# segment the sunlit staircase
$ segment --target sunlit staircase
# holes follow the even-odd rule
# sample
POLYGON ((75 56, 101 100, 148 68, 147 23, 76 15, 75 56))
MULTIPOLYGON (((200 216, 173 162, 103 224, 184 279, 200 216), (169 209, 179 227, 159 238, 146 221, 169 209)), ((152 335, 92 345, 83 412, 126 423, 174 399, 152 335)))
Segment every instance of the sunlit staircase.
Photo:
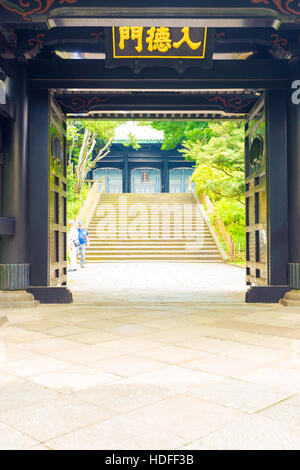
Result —
POLYGON ((167 261, 180 262, 223 262, 218 246, 192 194, 188 193, 176 194, 172 193, 146 194, 109 194, 103 193, 88 226, 90 245, 86 252, 86 263, 109 262, 167 261))

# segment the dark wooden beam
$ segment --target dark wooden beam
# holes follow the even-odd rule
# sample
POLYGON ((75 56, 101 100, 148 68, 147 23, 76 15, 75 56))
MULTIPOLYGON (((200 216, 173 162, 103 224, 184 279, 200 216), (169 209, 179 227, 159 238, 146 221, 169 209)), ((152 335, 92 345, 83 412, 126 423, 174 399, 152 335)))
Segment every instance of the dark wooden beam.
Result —
POLYGON ((146 89, 169 90, 188 89, 260 88, 279 89, 288 87, 288 65, 287 61, 263 60, 228 61, 224 60, 214 61, 213 66, 207 69, 195 67, 189 69, 181 74, 167 67, 153 67, 142 70, 139 74, 134 74, 128 67, 122 67, 115 69, 109 69, 105 67, 104 62, 97 60, 87 60, 83 65, 81 60, 55 60, 36 60, 29 64, 28 70, 29 86, 34 89, 59 88, 71 88, 130 89, 148 90, 146 89))
POLYGON ((128 1, 112 0, 108 2, 104 0, 59 0, 35 2, 21 2, 17 0, 0 1, 0 14, 2 22, 27 23, 31 21, 43 23, 49 21, 49 26, 68 24, 62 20, 70 19, 69 24, 76 24, 76 20, 84 18, 91 18, 99 22, 99 26, 106 21, 117 25, 116 19, 127 20, 129 25, 129 20, 137 22, 143 19, 158 20, 160 26, 164 20, 167 27, 167 20, 172 20, 174 24, 182 19, 194 21, 200 20, 215 21, 230 20, 235 24, 243 24, 252 19, 254 25, 260 25, 264 21, 276 25, 275 20, 294 22, 300 17, 300 8, 297 1, 291 4, 290 0, 275 1, 239 0, 198 0, 197 2, 190 0, 183 2, 179 0, 173 0, 171 5, 168 0, 154 0, 128 1), (240 23, 234 23, 237 19, 240 23))

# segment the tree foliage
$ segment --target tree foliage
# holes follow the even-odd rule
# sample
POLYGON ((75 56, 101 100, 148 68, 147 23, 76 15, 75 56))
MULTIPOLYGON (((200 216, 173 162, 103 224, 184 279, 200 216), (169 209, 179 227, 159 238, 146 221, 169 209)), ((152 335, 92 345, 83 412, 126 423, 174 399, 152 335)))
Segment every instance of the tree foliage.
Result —
POLYGON ((69 121, 67 128, 68 162, 74 181, 74 188, 76 193, 80 194, 83 188, 86 177, 89 171, 95 167, 97 163, 108 154, 110 146, 114 136, 116 127, 120 125, 120 121, 104 121, 97 120, 93 121, 69 121))
POLYGON ((183 149, 181 150, 184 156, 196 161, 196 168, 194 176, 194 180, 197 185, 197 189, 206 193, 214 200, 218 200, 222 198, 234 199, 240 203, 244 203, 244 124, 239 122, 228 121, 224 122, 212 122, 210 125, 211 135, 209 141, 205 143, 198 140, 194 141, 190 140, 183 142, 183 149))
POLYGON ((147 121, 141 122, 138 124, 147 126, 151 125, 155 129, 160 131, 164 131, 164 140, 162 146, 162 150, 170 150, 174 149, 185 141, 189 141, 193 142, 197 141, 206 142, 210 139, 211 134, 211 130, 208 122, 202 121, 167 121, 147 121))

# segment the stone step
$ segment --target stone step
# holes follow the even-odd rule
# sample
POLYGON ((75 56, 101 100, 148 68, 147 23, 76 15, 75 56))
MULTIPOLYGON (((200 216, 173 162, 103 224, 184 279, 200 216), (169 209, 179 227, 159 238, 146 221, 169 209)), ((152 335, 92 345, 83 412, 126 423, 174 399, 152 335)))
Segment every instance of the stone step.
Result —
POLYGON ((96 224, 90 224, 87 229, 88 231, 97 230, 98 227, 104 227, 105 225, 109 226, 113 228, 114 226, 123 228, 123 231, 127 226, 129 230, 131 226, 132 227, 137 227, 148 228, 154 230, 158 229, 163 230, 161 229, 167 230, 168 226, 170 229, 187 228, 193 228, 197 227, 200 230, 205 230, 209 231, 207 225, 201 224, 168 224, 167 226, 162 224, 156 225, 158 224, 141 224, 137 222, 128 222, 128 224, 124 224, 117 221, 115 222, 104 222, 106 223, 99 222, 96 224))
MULTIPOLYGON (((130 254, 135 253, 133 254, 154 253, 173 253, 178 254, 183 253, 181 254, 192 253, 197 253, 205 255, 206 254, 219 254, 217 248, 213 249, 202 248, 180 249, 174 250, 172 247, 168 248, 165 247, 149 249, 150 248, 140 248, 132 247, 131 249, 127 248, 123 249, 118 249, 120 248, 113 249, 110 247, 106 248, 101 248, 100 252, 111 253, 126 254, 126 253, 130 254)), ((99 249, 95 248, 93 249, 89 248, 86 252, 86 256, 94 255, 99 253, 99 249)))
POLYGON ((152 193, 138 193, 130 192, 124 193, 126 192, 121 192, 119 193, 103 193, 102 197, 105 198, 110 198, 124 196, 131 198, 135 198, 136 197, 140 198, 147 197, 147 198, 154 197, 162 198, 175 197, 183 197, 190 198, 194 196, 190 193, 185 192, 177 193, 164 192, 164 193, 160 192, 152 193))
POLYGON ((86 264, 100 263, 105 262, 109 263, 110 262, 116 262, 120 263, 125 262, 140 262, 144 263, 151 262, 178 262, 184 262, 188 263, 192 262, 205 263, 211 262, 209 263, 223 262, 222 258, 214 259, 202 258, 202 259, 195 257, 185 258, 181 257, 173 258, 154 258, 150 259, 140 258, 134 257, 136 258, 121 258, 115 257, 113 258, 100 258, 92 260, 86 260, 86 264))
POLYGON ((116 216, 121 217, 124 219, 130 218, 137 217, 137 215, 141 218, 149 219, 149 217, 153 218, 158 216, 160 218, 170 214, 171 218, 176 217, 183 217, 188 219, 197 217, 203 219, 202 214, 193 209, 182 210, 175 212, 171 210, 163 211, 161 210, 157 211, 150 208, 145 208, 145 213, 143 213, 139 207, 136 211, 131 211, 130 209, 118 210, 117 208, 113 208, 113 213, 111 213, 105 208, 94 213, 93 218, 101 218, 108 217, 112 218, 116 216))
POLYGON ((157 199, 148 200, 135 199, 137 200, 128 199, 124 200, 120 199, 110 200, 105 200, 101 199, 96 207, 99 208, 103 204, 111 204, 117 206, 124 207, 128 207, 133 206, 137 204, 141 204, 150 207, 154 204, 160 206, 166 205, 171 207, 175 206, 180 206, 184 207, 186 205, 195 207, 198 207, 196 203, 192 200, 182 199, 157 200, 157 199))
POLYGON ((120 216, 117 214, 108 217, 106 214, 101 214, 101 216, 94 216, 91 220, 89 225, 103 221, 108 222, 112 222, 116 220, 120 220, 123 223, 135 221, 143 222, 145 223, 160 224, 166 220, 166 216, 168 221, 170 219, 170 223, 180 224, 187 223, 200 223, 198 222, 205 223, 205 218, 198 216, 183 216, 179 215, 178 217, 173 217, 173 215, 169 218, 167 214, 163 215, 163 214, 158 217, 152 214, 145 216, 147 217, 142 217, 138 215, 126 216, 120 216))
POLYGON ((157 201, 162 203, 166 201, 169 202, 173 202, 175 203, 179 201, 188 202, 192 202, 190 203, 196 204, 196 202, 193 197, 189 196, 188 197, 180 196, 175 197, 173 196, 157 197, 157 195, 152 195, 154 196, 149 195, 142 197, 135 197, 128 195, 126 195, 122 194, 124 195, 119 195, 116 197, 106 197, 102 196, 97 204, 101 204, 103 202, 120 201, 124 203, 126 201, 134 202, 137 201, 144 201, 148 203, 150 203, 153 201, 157 201))
POLYGON ((114 243, 106 242, 100 243, 94 242, 90 243, 90 248, 98 248, 100 249, 105 247, 107 248, 111 247, 112 248, 125 248, 132 249, 132 247, 146 247, 150 249, 154 249, 162 247, 168 247, 172 248, 177 249, 187 246, 200 247, 206 247, 208 248, 216 246, 214 242, 210 241, 201 243, 202 242, 184 243, 186 242, 180 243, 173 244, 175 243, 163 243, 163 241, 160 243, 145 243, 141 242, 141 243, 136 242, 130 243, 114 243))
POLYGON ((0 308, 12 308, 10 309, 17 308, 30 308, 37 307, 40 303, 37 301, 19 302, 19 301, 14 303, 12 302, 2 302, 0 299, 0 308))
MULTIPOLYGON (((175 214, 176 216, 180 215, 184 215, 184 217, 189 218, 194 218, 195 216, 203 218, 202 214, 193 209, 193 210, 187 209, 189 210, 184 211, 184 209, 180 210, 176 212, 171 209, 167 211, 161 211, 163 210, 158 211, 146 208, 148 213, 138 215, 142 218, 143 217, 148 218, 150 213, 151 217, 159 215, 161 218, 165 212, 170 213, 171 217, 175 214)), ((126 209, 119 211, 116 207, 114 210, 114 214, 112 215, 109 213, 104 213, 103 209, 99 210, 94 213, 93 218, 96 217, 100 218, 107 217, 114 217, 115 215, 122 216, 122 218, 127 218, 136 216, 130 212, 130 207, 127 211, 126 209)))
POLYGON ((128 221, 121 221, 117 219, 116 221, 110 221, 102 219, 96 222, 91 222, 87 229, 96 229, 99 225, 102 226, 108 225, 112 226, 115 225, 123 228, 127 226, 130 227, 134 226, 149 227, 154 228, 152 229, 159 228, 168 227, 172 228, 197 227, 201 229, 208 229, 204 222, 198 223, 194 222, 188 223, 190 222, 183 222, 179 224, 171 222, 167 224, 162 223, 164 222, 159 223, 151 222, 147 223, 136 220, 128 221))
POLYGON ((185 224, 179 225, 171 224, 167 226, 166 225, 146 224, 133 223, 124 224, 116 222, 116 224, 112 223, 104 222, 106 223, 99 222, 99 223, 91 225, 87 228, 88 232, 91 232, 99 229, 108 228, 114 229, 114 225, 122 230, 126 229, 129 230, 144 230, 146 229, 152 231, 156 230, 165 232, 170 229, 173 232, 177 230, 187 230, 196 229, 200 232, 206 231, 208 232, 209 230, 207 226, 196 224, 185 224))
MULTIPOLYGON (((135 216, 125 218, 114 215, 113 217, 109 217, 103 216, 99 217, 95 217, 90 221, 89 226, 95 225, 103 222, 108 223, 112 223, 116 221, 121 224, 134 222, 138 223, 155 225, 160 225, 166 221, 166 216, 156 219, 156 217, 150 216, 152 217, 143 218, 135 216)), ((205 219, 198 217, 181 217, 177 219, 172 217, 171 216, 170 221, 169 218, 167 220, 169 224, 175 225, 182 224, 180 225, 190 224, 194 224, 200 223, 205 224, 205 219)))
POLYGON ((116 255, 94 256, 86 257, 86 262, 92 261, 111 260, 115 259, 116 260, 134 260, 138 259, 145 260, 160 260, 164 261, 173 260, 214 260, 221 260, 221 256, 213 255, 208 255, 202 256, 197 254, 191 255, 186 255, 182 254, 176 255, 166 255, 162 254, 154 255, 152 254, 150 255, 145 254, 141 256, 137 255, 116 255))
POLYGON ((129 231, 114 231, 112 232, 102 231, 91 233, 89 231, 89 238, 90 242, 94 241, 113 242, 126 242, 131 243, 135 240, 139 242, 153 242, 162 243, 169 242, 176 243, 196 242, 200 243, 204 240, 214 241, 213 238, 209 232, 203 232, 187 231, 178 233, 171 231, 164 232, 160 231, 133 231, 127 230, 129 231))
POLYGON ((174 216, 172 213, 169 218, 169 214, 165 214, 161 213, 159 215, 150 212, 145 215, 137 214, 121 215, 117 213, 111 215, 103 212, 99 215, 94 215, 90 222, 103 220, 112 221, 119 218, 122 222, 127 221, 140 220, 145 222, 160 223, 166 219, 167 216, 169 221, 173 221, 176 223, 182 223, 185 221, 194 221, 192 222, 199 221, 206 221, 201 215, 192 214, 192 215, 179 214, 174 216))
POLYGON ((140 204, 144 207, 151 209, 153 207, 154 209, 161 208, 161 209, 166 208, 172 208, 173 210, 177 209, 181 209, 185 207, 192 207, 196 210, 199 210, 198 205, 197 205, 190 201, 178 201, 174 202, 170 201, 150 201, 145 202, 141 201, 129 201, 125 202, 117 201, 102 201, 96 206, 96 210, 101 209, 101 205, 111 205, 118 209, 119 207, 123 210, 127 208, 135 207, 140 204))
POLYGON ((96 233, 92 235, 89 235, 89 239, 90 243, 114 243, 121 244, 126 243, 131 244, 135 242, 135 241, 140 244, 144 242, 148 244, 164 244, 168 243, 173 244, 199 243, 206 242, 210 242, 215 243, 210 233, 204 233, 196 234, 199 236, 189 236, 185 237, 183 233, 180 238, 173 236, 172 232, 169 236, 156 236, 155 237, 156 233, 152 234, 155 236, 148 236, 142 237, 142 234, 133 233, 134 237, 130 233, 120 234, 115 234, 109 233, 101 234, 104 236, 98 237, 96 233))
POLYGON ((100 210, 104 208, 106 209, 108 205, 113 206, 116 210, 120 208, 123 211, 127 209, 135 208, 140 210, 140 209, 145 207, 150 210, 152 209, 156 210, 160 209, 161 210, 165 209, 166 210, 182 210, 185 208, 192 208, 195 210, 199 210, 199 206, 191 202, 185 201, 178 201, 175 203, 164 201, 166 202, 157 201, 147 202, 147 203, 140 201, 123 203, 116 201, 115 202, 111 201, 105 201, 107 202, 102 201, 101 204, 97 205, 95 210, 100 210), (101 206, 104 205, 104 207, 101 206))
MULTIPOLYGON (((109 226, 114 227, 114 225, 117 227, 121 227, 123 230, 127 226, 128 228, 133 227, 138 227, 149 228, 153 230, 158 229, 162 229, 166 230, 166 226, 167 225, 159 224, 142 224, 134 221, 126 223, 123 223, 117 220, 115 221, 117 222, 98 222, 95 224, 90 224, 87 229, 88 231, 97 230, 98 226, 102 227, 109 224, 109 226)), ((208 225, 200 224, 168 224, 167 227, 170 227, 170 229, 183 228, 183 230, 186 226, 187 228, 192 227, 192 228, 197 227, 202 230, 208 230, 210 229, 206 226, 208 225)))
POLYGON ((136 204, 130 204, 122 206, 123 205, 109 203, 104 205, 103 208, 101 205, 96 208, 95 213, 103 211, 112 208, 115 212, 119 212, 123 214, 126 214, 131 211, 138 211, 140 212, 145 209, 149 212, 153 212, 157 213, 158 212, 163 213, 163 212, 178 213, 187 212, 194 213, 199 212, 199 207, 192 204, 176 204, 176 208, 174 205, 170 204, 163 205, 159 204, 153 204, 149 205, 143 204, 140 205, 136 204))
POLYGON ((167 193, 159 194, 121 194, 103 194, 88 227, 90 245, 86 252, 86 263, 107 262, 153 261, 184 262, 223 262, 222 258, 209 229, 192 195, 188 193, 174 194, 167 193), (142 204, 146 211, 136 221, 136 215, 128 213, 134 210, 134 204, 142 204), (104 212, 103 204, 111 204, 115 212, 112 214, 104 212), (165 205, 170 212, 170 217, 163 210, 165 205), (116 223, 116 230, 111 231, 112 238, 108 230, 113 228, 116 223), (99 226, 107 229, 103 232, 99 230, 99 226), (163 226, 167 216, 168 226, 163 226), (101 238, 97 238, 100 231, 101 238), (131 233, 134 238, 129 237, 131 233), (164 238, 166 234, 168 238, 164 238))
POLYGON ((106 201, 119 201, 119 200, 123 202, 127 200, 128 201, 145 201, 149 203, 150 202, 156 200, 160 202, 169 201, 189 201, 195 204, 196 204, 196 202, 192 196, 190 196, 184 197, 184 195, 172 196, 167 196, 159 197, 156 195, 152 195, 148 194, 142 197, 140 196, 136 197, 131 195, 125 194, 120 194, 122 195, 118 195, 115 197, 110 197, 102 195, 100 200, 98 204, 101 204, 101 202, 106 201))
POLYGON ((141 236, 132 239, 129 235, 125 237, 121 236, 114 236, 114 237, 109 234, 103 237, 99 237, 95 234, 96 235, 90 235, 89 238, 90 242, 95 241, 106 243, 128 243, 130 244, 135 242, 140 243, 170 243, 174 244, 179 243, 197 243, 195 242, 201 243, 203 239, 205 241, 210 241, 214 242, 214 241, 211 235, 207 233, 198 237, 193 236, 191 237, 185 237, 183 236, 179 238, 173 237, 166 238, 162 237, 155 238, 151 237, 141 238, 141 236))
POLYGON ((175 249, 185 248, 187 246, 203 247, 212 248, 216 247, 215 241, 207 239, 202 241, 197 242, 197 241, 177 243, 169 242, 164 242, 163 240, 159 243, 153 243, 146 241, 133 241, 135 242, 128 241, 125 243, 122 241, 111 242, 110 240, 103 240, 100 242, 94 241, 90 241, 90 245, 89 248, 96 248, 96 247, 100 249, 104 247, 125 248, 129 248, 133 246, 138 247, 142 247, 157 248, 161 246, 166 247, 172 247, 175 249))
POLYGON ((153 246, 157 246, 161 245, 166 246, 185 246, 186 244, 197 245, 202 246, 203 244, 208 245, 216 245, 212 237, 202 237, 190 239, 186 239, 182 238, 179 240, 166 239, 162 238, 153 240, 149 237, 150 238, 130 238, 122 239, 121 237, 116 239, 112 239, 108 237, 99 239, 95 238, 89 240, 91 245, 104 246, 102 245, 127 246, 140 245, 153 246))

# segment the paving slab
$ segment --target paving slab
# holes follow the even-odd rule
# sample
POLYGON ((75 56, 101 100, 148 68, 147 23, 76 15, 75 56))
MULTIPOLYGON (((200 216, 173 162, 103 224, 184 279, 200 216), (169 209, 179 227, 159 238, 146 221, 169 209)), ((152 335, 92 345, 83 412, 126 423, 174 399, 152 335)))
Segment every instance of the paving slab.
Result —
POLYGON ((156 427, 129 418, 125 416, 119 416, 110 420, 67 434, 55 439, 46 442, 46 445, 55 450, 135 450, 155 449, 158 450, 172 449, 176 449, 184 445, 184 439, 171 433, 164 431, 158 432, 156 427))
POLYGON ((244 304, 244 270, 225 264, 185 263, 125 264, 105 263, 91 266, 71 275, 69 279, 75 302, 69 305, 41 305, 37 307, 7 310, 8 322, 0 328, 0 449, 180 449, 300 449, 299 397, 300 391, 299 365, 300 349, 300 308, 287 309, 277 304, 244 304))
POLYGON ((0 450, 26 450, 30 449, 38 444, 37 441, 17 431, 11 427, 3 423, 0 423, 0 450))
POLYGON ((289 426, 260 416, 250 415, 242 418, 225 426, 221 429, 182 448, 186 450, 277 450, 299 450, 300 434, 300 428, 295 426, 289 426))

